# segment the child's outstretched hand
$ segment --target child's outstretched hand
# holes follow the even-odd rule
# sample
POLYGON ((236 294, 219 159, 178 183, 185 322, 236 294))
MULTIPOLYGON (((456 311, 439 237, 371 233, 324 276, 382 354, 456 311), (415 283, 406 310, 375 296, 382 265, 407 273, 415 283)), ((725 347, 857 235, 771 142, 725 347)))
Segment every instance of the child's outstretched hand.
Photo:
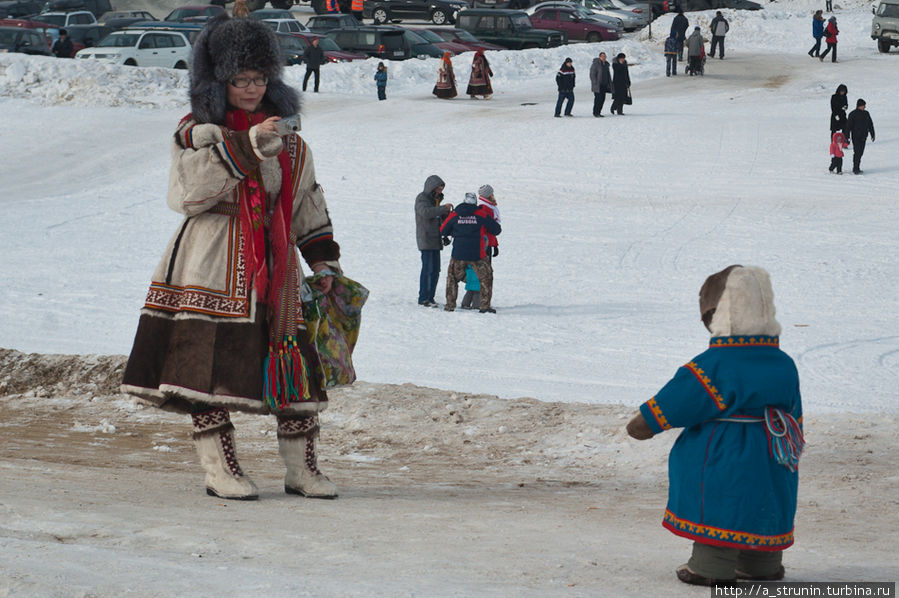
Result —
POLYGON ((626 427, 627 433, 633 438, 639 440, 644 440, 652 438, 654 435, 648 424, 642 414, 638 412, 629 422, 626 427))

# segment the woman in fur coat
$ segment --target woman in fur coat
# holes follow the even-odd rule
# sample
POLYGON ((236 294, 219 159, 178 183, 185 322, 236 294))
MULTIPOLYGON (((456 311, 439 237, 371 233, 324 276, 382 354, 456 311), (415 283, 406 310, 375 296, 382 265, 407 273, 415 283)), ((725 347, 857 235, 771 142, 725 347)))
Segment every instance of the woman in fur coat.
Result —
POLYGON ((614 114, 623 115, 623 106, 630 103, 630 82, 628 65, 624 53, 619 53, 612 65, 613 76, 612 89, 613 102, 609 112, 614 114))
POLYGON ((483 48, 479 48, 476 53, 473 59, 471 73, 466 93, 473 99, 477 96, 483 96, 486 100, 492 95, 493 91, 490 78, 494 75, 485 56, 483 48))
POLYGON ((644 404, 626 427, 630 436, 642 441, 671 428, 684 428, 671 449, 669 460, 669 498, 662 525, 677 535, 694 541, 692 557, 675 571, 680 581, 698 586, 733 582, 737 579, 776 580, 783 579, 782 553, 793 543, 798 481, 798 462, 802 447, 802 410, 797 369, 792 359, 779 349, 780 326, 776 320, 769 274, 761 268, 734 265, 707 278, 699 293, 702 321, 712 334, 708 349, 684 365, 656 395, 644 404))
POLYGON ((445 52, 441 60, 438 70, 438 80, 434 88, 432 93, 439 98, 447 99, 456 97, 457 93, 456 85, 451 58, 451 52, 445 52))
POLYGON ((299 94, 281 80, 283 62, 277 38, 269 27, 258 21, 221 15, 208 23, 193 46, 190 74, 191 113, 182 119, 172 140, 172 162, 167 205, 185 216, 154 272, 124 376, 122 390, 163 409, 190 415, 208 494, 229 499, 256 499, 259 491, 238 465, 229 410, 277 416, 279 451, 286 465, 285 492, 328 499, 337 496, 336 486, 317 468, 315 441, 319 430, 318 413, 327 406, 327 396, 318 377, 318 358, 306 335, 298 289, 303 276, 296 249, 319 276, 321 291, 330 292, 334 274, 340 274, 339 253, 321 187, 317 184, 310 149, 296 133, 279 134, 276 121, 299 112, 299 94))

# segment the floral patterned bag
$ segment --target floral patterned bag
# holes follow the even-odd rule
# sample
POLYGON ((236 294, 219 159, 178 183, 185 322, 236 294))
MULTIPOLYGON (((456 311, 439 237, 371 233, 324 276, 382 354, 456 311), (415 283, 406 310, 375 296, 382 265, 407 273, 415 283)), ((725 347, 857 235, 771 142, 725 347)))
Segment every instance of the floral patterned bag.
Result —
POLYGON ((318 353, 321 368, 318 373, 323 388, 327 389, 354 383, 356 376, 352 361, 352 353, 358 337, 361 320, 361 311, 370 291, 360 284, 344 276, 327 271, 323 271, 305 279, 302 290, 303 312, 309 340, 318 353), (332 293, 324 294, 319 287, 318 280, 329 275, 333 276, 332 293))

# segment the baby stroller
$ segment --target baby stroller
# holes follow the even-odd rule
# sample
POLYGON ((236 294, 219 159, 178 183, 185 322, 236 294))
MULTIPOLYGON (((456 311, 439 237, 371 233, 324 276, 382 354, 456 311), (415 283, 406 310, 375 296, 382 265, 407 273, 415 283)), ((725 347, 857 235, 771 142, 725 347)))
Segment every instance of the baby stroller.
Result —
POLYGON ((704 43, 701 47, 701 52, 699 57, 690 57, 686 70, 686 74, 704 76, 704 69, 707 58, 704 46, 704 43))

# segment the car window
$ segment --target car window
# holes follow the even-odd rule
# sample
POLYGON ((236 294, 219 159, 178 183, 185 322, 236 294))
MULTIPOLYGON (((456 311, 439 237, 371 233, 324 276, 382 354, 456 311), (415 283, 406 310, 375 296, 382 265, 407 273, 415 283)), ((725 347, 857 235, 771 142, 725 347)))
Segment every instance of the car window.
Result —
POLYGON ((65 26, 65 15, 41 15, 41 21, 54 25, 59 26, 65 26))
POLYGON ((545 20, 550 21, 557 20, 558 11, 552 10, 543 10, 535 13, 534 17, 540 20, 545 20))
POLYGON ((152 34, 146 34, 141 40, 139 44, 138 49, 151 49, 155 48, 155 36, 152 34))
POLYGON ((893 18, 899 17, 899 4, 890 4, 882 3, 878 8, 877 15, 882 17, 893 18))
POLYGON ((558 20, 564 22, 571 22, 575 21, 575 16, 573 12, 565 11, 559 11, 558 20))
POLYGON ((460 40, 471 42, 476 42, 480 41, 473 35, 469 32, 464 30, 457 30, 454 32, 446 32, 450 34, 450 36, 447 40, 451 41, 455 38, 451 37, 454 33, 460 40))
POLYGON ((519 14, 518 15, 514 15, 509 19, 516 29, 528 29, 533 28, 532 24, 527 14, 519 14))
MULTIPOLYGON (((395 34, 382 34, 381 41, 382 45, 388 50, 393 50, 402 49, 404 46, 404 36, 402 32, 398 32, 395 34)), ((415 41, 411 43, 424 43, 415 41)), ((413 35, 412 37, 418 37, 413 35)))
POLYGON ((432 31, 423 29, 418 29, 420 30, 416 30, 416 34, 428 42, 435 43, 443 43, 444 39, 432 31))
POLYGON ((340 47, 335 41, 327 37, 323 37, 319 39, 319 48, 325 51, 341 51, 340 47))
POLYGON ((496 29, 499 31, 508 31, 512 29, 512 21, 509 17, 503 16, 496 19, 496 29))
POLYGON ((44 44, 44 43, 40 36, 33 32, 28 32, 27 39, 27 43, 35 47, 38 47, 44 44))
POLYGON ((476 28, 478 30, 485 31, 489 32, 497 30, 497 26, 496 19, 492 16, 483 16, 479 21, 476 28))
POLYGON ((114 33, 103 39, 99 45, 99 47, 134 47, 139 38, 139 34, 124 34, 114 33))

